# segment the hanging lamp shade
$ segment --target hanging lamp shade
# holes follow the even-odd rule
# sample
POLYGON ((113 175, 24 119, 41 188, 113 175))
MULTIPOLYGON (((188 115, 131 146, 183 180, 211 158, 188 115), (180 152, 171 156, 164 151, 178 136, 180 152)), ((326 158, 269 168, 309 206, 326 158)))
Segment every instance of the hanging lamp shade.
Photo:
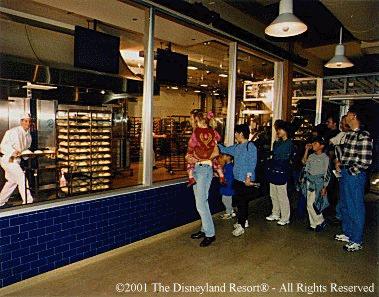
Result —
POLYGON ((342 28, 341 26, 340 33, 340 43, 336 46, 335 50, 335 54, 333 58, 327 62, 324 66, 328 68, 348 68, 354 66, 354 64, 346 58, 344 45, 342 43, 342 28))
POLYGON ((298 18, 293 14, 293 0, 281 0, 279 6, 279 15, 265 30, 265 34, 276 37, 288 37, 298 35, 304 33, 307 29, 307 25, 305 24, 298 18))

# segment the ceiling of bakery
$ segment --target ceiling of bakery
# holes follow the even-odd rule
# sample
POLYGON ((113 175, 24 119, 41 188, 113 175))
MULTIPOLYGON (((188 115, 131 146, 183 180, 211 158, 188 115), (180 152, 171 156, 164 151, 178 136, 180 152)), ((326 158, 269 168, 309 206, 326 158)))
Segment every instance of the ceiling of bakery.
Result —
MULTIPOLYGON (((304 50, 326 62, 334 55, 335 46, 339 40, 339 29, 343 26, 343 42, 345 46, 346 56, 354 62, 355 67, 345 70, 337 70, 342 74, 357 72, 374 72, 379 70, 379 26, 377 21, 379 18, 379 0, 374 0, 294 0, 294 14, 308 25, 308 30, 303 34, 287 40, 298 41, 302 44, 304 50)), ((266 25, 270 23, 277 17, 279 10, 279 0, 256 0, 246 1, 224 0, 229 4, 250 15, 266 25)), ((326 70, 326 74, 334 73, 333 70, 326 70)), ((268 35, 266 38, 272 39, 268 35)))
MULTIPOLYGON (((66 0, 47 0, 29 1, 27 6, 23 0, 6 0, 1 2, 1 6, 14 10, 46 18, 70 25, 93 26, 92 20, 96 18, 101 20, 97 30, 121 37, 121 53, 129 69, 136 74, 143 74, 143 44, 144 10, 116 1, 120 13, 110 15, 103 1, 97 0, 70 1, 66 0), (86 16, 82 15, 82 11, 86 11, 86 16), (59 8, 51 8, 49 4, 59 8), (113 25, 107 25, 107 21, 113 25)), ((155 48, 166 48, 172 42, 172 50, 189 55, 189 64, 198 68, 197 70, 189 70, 189 84, 195 87, 201 84, 207 84, 209 89, 221 88, 226 92, 228 78, 219 76, 226 74, 228 70, 228 48, 226 44, 214 37, 164 18, 157 15, 155 30, 155 48)), ((31 24, 21 23, 8 15, 0 12, 0 28, 1 52, 13 55, 21 55, 25 58, 35 60, 37 54, 38 60, 73 65, 73 37, 70 35, 58 33, 45 29, 37 28, 31 24)), ((238 55, 238 77, 241 81, 245 79, 259 80, 273 77, 273 64, 249 54, 240 51, 238 55)))

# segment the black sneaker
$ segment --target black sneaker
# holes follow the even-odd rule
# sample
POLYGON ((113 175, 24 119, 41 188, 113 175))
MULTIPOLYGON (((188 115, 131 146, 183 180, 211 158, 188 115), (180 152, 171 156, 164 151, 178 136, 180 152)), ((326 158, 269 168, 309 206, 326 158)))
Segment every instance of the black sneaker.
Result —
POLYGON ((319 225, 317 225, 315 231, 317 232, 321 232, 325 230, 325 229, 327 225, 325 220, 324 222, 319 225))
POLYGON ((214 236, 212 237, 206 237, 201 241, 200 246, 201 247, 206 247, 210 245, 210 244, 216 240, 216 237, 214 236))

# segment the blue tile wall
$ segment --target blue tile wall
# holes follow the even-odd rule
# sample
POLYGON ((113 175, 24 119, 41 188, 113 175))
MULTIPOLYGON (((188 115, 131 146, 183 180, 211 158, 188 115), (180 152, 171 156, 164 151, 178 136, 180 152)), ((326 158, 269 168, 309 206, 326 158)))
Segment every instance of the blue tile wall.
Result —
MULTIPOLYGON (((187 188, 185 184, 169 186, 97 200, 12 216, 0 218, 0 288, 48 271, 131 243, 177 227, 199 219, 196 209, 192 189, 187 188)), ((209 200, 212 213, 221 211, 222 205, 217 183, 212 183, 209 200)))

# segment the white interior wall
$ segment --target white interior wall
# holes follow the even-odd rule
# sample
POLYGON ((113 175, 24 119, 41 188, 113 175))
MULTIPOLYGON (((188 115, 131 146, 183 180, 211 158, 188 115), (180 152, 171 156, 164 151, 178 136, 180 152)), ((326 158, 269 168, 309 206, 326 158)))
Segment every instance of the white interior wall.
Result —
MULTIPOLYGON (((189 115, 191 110, 200 107, 200 101, 199 96, 191 91, 186 92, 183 90, 169 90, 162 88, 159 96, 153 96, 153 116, 163 118, 172 115, 189 115)), ((138 97, 136 102, 128 102, 128 110, 129 116, 141 117, 142 113, 142 97, 138 97)))

